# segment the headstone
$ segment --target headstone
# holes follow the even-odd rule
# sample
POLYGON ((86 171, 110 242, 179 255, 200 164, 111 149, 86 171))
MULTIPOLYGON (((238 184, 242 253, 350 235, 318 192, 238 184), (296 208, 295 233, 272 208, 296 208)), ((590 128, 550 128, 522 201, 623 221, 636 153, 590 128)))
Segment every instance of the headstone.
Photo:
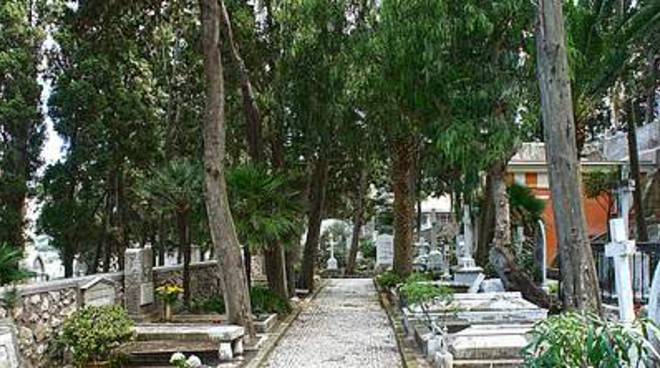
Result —
POLYGON ((620 320, 625 323, 632 323, 635 318, 633 303, 632 276, 631 269, 631 261, 635 251, 635 241, 628 239, 624 218, 610 219, 610 233, 612 241, 605 246, 605 256, 614 258, 616 292, 618 300, 620 320))
POLYGON ((437 244, 438 233, 437 224, 437 214, 435 209, 434 207, 431 211, 431 215, 430 224, 431 225, 430 232, 430 238, 429 240, 431 247, 435 247, 437 244))
POLYGON ((482 273, 480 273, 475 280, 468 290, 469 293, 477 293, 479 290, 481 285, 485 279, 485 275, 482 273))
POLYGON ((480 267, 477 267, 472 253, 473 249, 473 231, 469 206, 465 205, 464 208, 463 220, 464 236, 457 236, 457 250, 458 266, 455 271, 454 276, 454 281, 469 287, 474 283, 478 276, 484 270, 480 267))
POLYGON ((202 261, 202 256, 201 247, 197 245, 191 245, 191 263, 198 263, 202 261))
POLYGON ((154 298, 153 267, 152 250, 150 246, 143 248, 130 248, 126 250, 125 255, 124 286, 124 304, 128 314, 135 318, 141 318, 153 312, 155 307, 154 298))
POLYGON ((421 255, 419 255, 413 259, 413 270, 416 272, 423 272, 427 271, 428 267, 428 260, 429 256, 425 254, 421 255))
POLYGON ((428 255, 428 270, 436 272, 442 271, 445 261, 442 252, 437 249, 433 249, 435 250, 430 251, 428 255))
POLYGON ((389 267, 393 265, 394 252, 393 245, 393 236, 388 234, 379 234, 376 239, 376 267, 389 267))
POLYGON ((116 295, 115 282, 111 280, 101 277, 97 277, 91 281, 79 287, 82 297, 83 306, 99 306, 114 305, 116 300, 116 295))
POLYGON ((22 367, 18 348, 16 327, 11 319, 2 319, 0 322, 0 368, 18 368, 22 367))
POLYGON ((496 292, 504 292, 505 290, 504 286, 500 278, 494 278, 492 279, 487 279, 482 282, 480 286, 480 290, 485 293, 496 292))

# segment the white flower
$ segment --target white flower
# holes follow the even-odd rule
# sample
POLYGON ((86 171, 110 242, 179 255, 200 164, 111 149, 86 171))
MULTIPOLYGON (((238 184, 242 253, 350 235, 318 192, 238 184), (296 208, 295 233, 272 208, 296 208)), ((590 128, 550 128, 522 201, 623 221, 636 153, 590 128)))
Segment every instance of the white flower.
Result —
POLYGON ((190 368, 196 368, 201 366, 202 364, 201 359, 194 355, 190 355, 186 362, 186 366, 190 368))
POLYGON ((186 360, 185 355, 179 352, 173 354, 172 355, 169 362, 172 363, 180 362, 186 360))

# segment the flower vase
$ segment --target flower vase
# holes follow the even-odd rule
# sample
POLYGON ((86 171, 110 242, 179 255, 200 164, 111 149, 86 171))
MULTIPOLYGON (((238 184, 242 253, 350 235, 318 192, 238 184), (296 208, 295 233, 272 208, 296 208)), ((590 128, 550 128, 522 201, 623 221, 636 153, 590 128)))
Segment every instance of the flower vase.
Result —
POLYGON ((171 303, 165 302, 164 318, 166 322, 171 322, 173 318, 172 307, 171 303))

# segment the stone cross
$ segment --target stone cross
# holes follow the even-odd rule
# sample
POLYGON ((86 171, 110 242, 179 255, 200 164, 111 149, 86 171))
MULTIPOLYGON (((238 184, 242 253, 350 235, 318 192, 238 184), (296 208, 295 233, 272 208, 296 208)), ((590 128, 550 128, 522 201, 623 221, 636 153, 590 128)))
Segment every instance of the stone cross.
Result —
POLYGON ((327 261, 327 269, 330 270, 337 270, 338 266, 336 258, 334 256, 334 246, 338 243, 333 239, 335 238, 330 238, 329 242, 330 246, 330 257, 327 261))
POLYGON ((633 180, 627 180, 625 184, 619 188, 617 190, 618 207, 620 215, 624 222, 627 233, 629 233, 629 215, 630 209, 632 205, 632 195, 635 189, 635 184, 633 180))
POLYGON ((611 242, 605 245, 605 256, 614 258, 616 291, 618 298, 620 320, 624 323, 632 323, 635 318, 633 304, 632 275, 631 270, 631 258, 635 251, 635 240, 628 240, 628 236, 624 220, 620 218, 610 220, 610 228, 611 242))

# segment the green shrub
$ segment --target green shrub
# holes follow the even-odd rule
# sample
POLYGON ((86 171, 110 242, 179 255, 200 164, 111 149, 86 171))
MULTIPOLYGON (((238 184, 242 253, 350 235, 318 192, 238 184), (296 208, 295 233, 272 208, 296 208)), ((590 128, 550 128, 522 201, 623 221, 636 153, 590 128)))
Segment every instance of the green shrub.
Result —
POLYGON ((377 251, 375 245, 373 241, 369 239, 365 239, 360 241, 360 250, 362 254, 365 259, 376 259, 377 251))
POLYGON ((399 284, 403 282, 400 276, 392 271, 387 271, 375 277, 377 282, 382 288, 386 289, 390 289, 395 287, 399 284))
MULTIPOLYGON (((265 286, 255 286, 251 288, 251 300, 252 312, 257 315, 259 314, 274 313, 285 315, 291 312, 292 308, 288 300, 281 297, 269 289, 265 286)), ((193 313, 214 313, 225 314, 225 309, 224 299, 222 295, 215 295, 208 298, 193 300, 191 309, 193 313)))
POLYGON ((254 314, 276 313, 281 315, 285 315, 291 312, 292 308, 288 300, 280 296, 265 286, 255 286, 251 288, 251 300, 252 310, 254 314))
POLYGON ((194 313, 203 314, 212 313, 225 314, 225 306, 223 296, 219 294, 217 294, 210 297, 201 299, 197 299, 192 301, 191 310, 194 313))
POLYGON ((650 341, 650 333, 656 334, 659 330, 648 320, 637 320, 632 328, 616 322, 606 321, 595 315, 570 312, 553 316, 537 324, 531 333, 532 339, 522 352, 525 360, 525 367, 533 368, 558 367, 587 367, 610 368, 637 366, 637 362, 628 354, 632 348, 636 352, 636 356, 641 359, 659 358, 650 341))
POLYGON ((112 350, 123 343, 131 340, 133 336, 133 323, 123 308, 119 306, 109 306, 97 307, 91 306, 77 311, 64 321, 58 344, 71 352, 76 365, 81 365, 90 362, 106 361, 111 359, 112 350))

